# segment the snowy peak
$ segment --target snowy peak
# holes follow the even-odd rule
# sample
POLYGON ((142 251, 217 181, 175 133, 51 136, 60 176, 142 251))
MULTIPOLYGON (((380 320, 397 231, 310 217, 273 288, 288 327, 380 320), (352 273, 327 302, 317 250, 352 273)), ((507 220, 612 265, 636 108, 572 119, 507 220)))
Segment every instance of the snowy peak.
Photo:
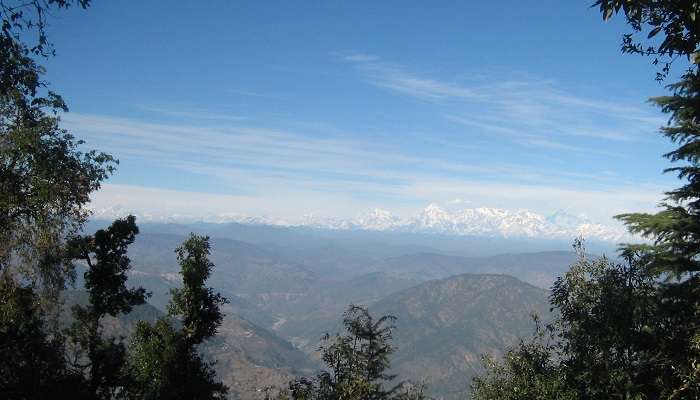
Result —
POLYGON ((480 208, 464 209, 456 211, 449 211, 431 203, 408 224, 416 231, 430 231, 434 233, 465 235, 510 236, 535 236, 542 228, 545 222, 543 216, 527 211, 511 211, 493 208, 480 208))
POLYGON ((409 225, 412 225, 414 229, 421 230, 427 230, 440 231, 440 233, 450 233, 455 230, 456 226, 454 217, 446 210, 435 204, 430 204, 425 208, 415 217, 413 219, 409 225))
POLYGON ((402 219, 396 217, 385 211, 375 210, 373 219, 359 218, 353 224, 357 229, 402 231, 406 232, 495 237, 516 237, 562 239, 570 239, 578 236, 607 241, 620 241, 628 236, 622 228, 615 228, 594 223, 581 215, 572 215, 560 210, 547 217, 537 213, 525 210, 509 210, 485 207, 456 210, 448 210, 436 204, 430 204, 413 217, 402 219))
POLYGON ((573 215, 561 210, 547 216, 526 210, 511 210, 484 207, 457 209, 446 209, 433 202, 413 216, 407 217, 399 217, 386 210, 374 209, 353 219, 330 218, 309 214, 297 219, 284 219, 268 217, 252 217, 234 213, 206 216, 197 218, 181 215, 172 215, 165 217, 131 212, 119 207, 93 211, 93 217, 97 219, 112 219, 130 214, 136 215, 141 221, 166 222, 192 222, 197 221, 223 223, 233 222, 248 225, 263 225, 317 228, 321 229, 386 231, 467 236, 497 237, 512 238, 570 239, 580 236, 589 239, 618 242, 631 238, 622 227, 614 227, 593 222, 582 215, 573 215))
POLYGON ((357 218, 353 222, 353 226, 360 227, 363 229, 374 230, 389 230, 401 226, 402 222, 400 218, 392 214, 388 211, 376 208, 368 213, 357 218))

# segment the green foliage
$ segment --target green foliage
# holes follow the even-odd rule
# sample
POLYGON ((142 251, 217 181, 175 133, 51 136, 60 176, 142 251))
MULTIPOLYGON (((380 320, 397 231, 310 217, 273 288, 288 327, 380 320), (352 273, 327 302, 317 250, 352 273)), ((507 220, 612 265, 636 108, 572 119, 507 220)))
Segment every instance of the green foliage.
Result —
POLYGON ((144 288, 130 289, 126 287, 127 273, 130 268, 130 261, 127 255, 128 246, 132 244, 139 231, 133 215, 126 218, 114 221, 107 229, 99 230, 92 236, 80 237, 73 240, 71 246, 76 258, 82 260, 89 266, 84 275, 86 289, 89 293, 90 299, 89 312, 98 318, 107 315, 115 316, 120 313, 129 313, 134 305, 143 304, 147 296, 144 288))
POLYGON ((555 399, 560 400, 577 399, 576 393, 567 383, 566 372, 557 357, 560 350, 553 339, 553 333, 550 325, 544 330, 539 324, 539 320, 535 317, 537 325, 535 334, 527 340, 521 340, 519 344, 507 350, 502 360, 498 360, 491 356, 484 356, 482 362, 486 371, 483 375, 474 378, 472 386, 472 398, 476 400, 519 400, 523 399, 540 400, 548 400, 555 399))
MULTIPOLYGON (((55 9, 65 9, 75 5, 84 9, 90 6, 90 0, 0 0, 0 97, 3 103, 13 103, 21 113, 26 112, 31 115, 31 111, 45 107, 56 109, 65 110, 66 106, 61 97, 49 91, 44 97, 37 95, 39 91, 47 86, 46 82, 40 80, 45 71, 32 57, 48 57, 56 54, 51 43, 48 39, 46 32, 47 23, 47 17, 55 9)), ((3 118, 8 117, 3 114, 3 118)))
POLYGON ((221 383, 216 381, 215 373, 197 352, 195 348, 189 346, 182 331, 173 328, 173 322, 166 319, 161 319, 153 325, 141 321, 138 325, 130 346, 129 368, 134 384, 128 388, 130 398, 147 399, 226 399, 227 388, 221 383))
POLYGON ((45 71, 43 67, 36 62, 34 57, 45 58, 56 54, 53 47, 46 34, 47 18, 54 9, 65 9, 74 6, 84 9, 89 8, 90 0, 0 0, 0 103, 2 107, 0 118, 0 126, 4 126, 10 122, 17 124, 37 120, 42 116, 44 108, 67 111, 67 107, 62 98, 48 89, 44 94, 39 93, 47 87, 47 83, 41 79, 45 71))
MULTIPOLYGON (((596 2, 606 18, 622 9, 629 24, 635 33, 650 28, 648 38, 658 35, 664 38, 659 46, 650 45, 646 49, 639 43, 630 46, 630 34, 623 36, 623 50, 629 52, 665 56, 686 56, 690 62, 689 68, 680 81, 667 86, 673 94, 651 99, 665 113, 670 115, 669 124, 661 128, 661 132, 679 147, 665 155, 670 161, 681 165, 665 170, 677 174, 679 179, 687 181, 683 186, 667 193, 666 200, 661 204, 665 210, 655 214, 634 213, 621 215, 617 217, 629 227, 630 231, 654 240, 654 244, 627 246, 629 252, 640 254, 642 263, 653 273, 681 279, 691 278, 694 273, 700 269, 697 259, 700 248, 700 143, 700 78, 698 72, 700 37, 700 23, 697 18, 700 8, 700 1, 681 1, 601 0, 596 2)), ((668 63, 664 72, 668 73, 668 63)))
POLYGON ((64 8, 74 4, 86 8, 90 2, 83 0, 74 1, 64 0, 11 1, 1 0, 0 7, 2 26, 0 33, 0 269, 10 269, 55 296, 72 277, 72 268, 63 255, 64 237, 78 231, 88 214, 84 207, 89 200, 89 194, 100 187, 100 183, 113 172, 116 161, 109 155, 93 151, 83 152, 78 149, 82 143, 60 127, 56 112, 68 110, 59 95, 46 90, 46 84, 41 78, 45 70, 31 57, 51 55, 53 51, 45 33, 46 16, 53 8, 64 8), (21 40, 30 38, 33 31, 37 33, 36 43, 27 44, 21 40))
POLYGON ((688 333, 683 321, 671 319, 681 314, 669 313, 659 294, 660 287, 657 280, 640 266, 639 260, 630 253, 624 263, 614 262, 604 257, 595 259, 588 258, 580 241, 574 243, 579 259, 566 274, 555 282, 549 300, 557 316, 551 323, 541 327, 538 320, 534 337, 508 350, 503 361, 485 358, 486 375, 474 379, 474 399, 637 399, 668 398, 681 382, 676 371, 685 356, 682 338, 688 333), (674 346, 673 350, 663 345, 674 346))
POLYGON ((395 317, 386 315, 375 320, 364 307, 351 305, 344 314, 343 323, 347 332, 343 335, 337 334, 333 336, 326 334, 323 339, 324 343, 321 347, 322 359, 329 370, 319 373, 315 378, 301 378, 290 382, 288 395, 294 400, 368 400, 391 399, 424 399, 422 386, 414 386, 407 382, 388 388, 384 386, 396 377, 386 372, 390 368, 389 356, 395 351, 391 342, 395 317))
POLYGON ((681 383, 680 386, 676 387, 673 392, 669 397, 669 399, 696 399, 700 397, 700 336, 696 335, 690 339, 690 347, 687 359, 688 359, 688 364, 677 370, 677 376, 681 383))
POLYGON ((0 386, 3 398, 10 400, 21 399, 59 398, 68 397, 77 399, 88 398, 84 390, 82 375, 70 370, 65 366, 62 339, 46 331, 40 299, 31 288, 19 285, 5 273, 0 278, 0 355, 0 386))
MULTIPOLYGON (((98 188, 111 170, 111 157, 91 152, 84 154, 77 150, 79 145, 71 135, 59 128, 57 118, 37 113, 36 118, 0 125, 0 268, 10 266, 12 256, 22 256, 14 266, 27 278, 50 287, 62 288, 65 278, 64 271, 70 271, 65 264, 59 270, 62 241, 66 234, 77 231, 87 215, 84 205, 89 201, 89 194, 98 188)), ((0 102, 0 112, 4 107, 0 102)))
MULTIPOLYGON (((631 231, 652 240, 652 244, 626 245, 622 254, 637 254, 640 267, 650 276, 664 281, 658 285, 656 296, 660 329, 653 332, 655 345, 649 357, 657 363, 659 369, 665 369, 666 373, 658 376, 665 392, 672 391, 674 398, 697 398, 696 371, 698 326, 700 326, 700 265, 697 260, 700 255, 700 124, 700 79, 698 68, 700 64, 700 24, 697 18, 700 11, 700 1, 661 1, 598 1, 606 17, 622 9, 632 30, 638 33, 648 28, 647 41, 661 40, 661 44, 646 49, 627 35, 623 38, 623 50, 655 56, 655 64, 660 56, 669 58, 686 57, 690 65, 678 82, 668 85, 671 95, 650 99, 670 116, 668 125, 660 131, 679 147, 665 155, 675 166, 665 171, 675 173, 683 182, 682 186, 669 192, 661 205, 662 211, 655 214, 635 213, 619 215, 619 219, 625 223, 631 231), (667 378, 669 368, 675 379, 667 378)), ((670 61, 666 61, 661 77, 668 75, 670 61)))
POLYGON ((348 379, 353 380, 364 380, 374 386, 377 393, 381 392, 381 382, 393 379, 394 375, 389 375, 385 372, 389 365, 389 355, 395 350, 391 343, 394 317, 390 315, 383 316, 375 321, 366 308, 351 305, 345 313, 343 321, 347 334, 343 336, 337 334, 332 340, 328 334, 325 338, 327 344, 322 349, 322 359, 328 366, 334 366, 334 379, 338 382, 348 379))
MULTIPOLYGON (((113 170, 115 161, 111 156, 93 151, 84 153, 78 149, 82 143, 60 127, 57 112, 68 110, 61 97, 48 90, 42 78, 44 70, 33 58, 50 56, 54 52, 45 32, 46 16, 51 10, 76 4, 86 8, 89 1, 51 0, 23 1, 0 0, 0 17, 2 24, 0 32, 0 269, 2 276, 2 329, 3 365, 0 374, 8 379, 0 382, 0 391, 11 398, 44 398, 69 393, 74 398, 84 398, 90 391, 90 385, 85 384, 81 369, 72 370, 64 363, 64 340, 54 321, 58 294, 74 276, 70 253, 66 248, 66 238, 80 230, 87 216, 85 207, 90 195, 113 170), (28 44, 33 32, 37 35, 34 43, 28 44)), ((99 352, 106 355, 99 365, 107 367, 118 361, 119 349, 106 342, 96 342, 95 349, 112 348, 99 352)))
POLYGON ((133 243, 138 230, 133 216, 114 221, 107 229, 97 231, 93 236, 77 237, 70 241, 70 254, 87 264, 88 268, 84 275, 86 288, 89 296, 89 302, 86 306, 76 305, 73 309, 75 321, 68 333, 75 352, 72 365, 83 373, 88 379, 90 390, 99 398, 111 398, 129 383, 122 369, 126 361, 126 349, 119 339, 104 337, 100 323, 102 318, 107 315, 116 316, 121 313, 129 313, 133 307, 144 303, 147 295, 143 288, 131 289, 126 288, 127 272, 130 267, 130 260, 126 255, 129 245, 133 243))
POLYGON ((49 41, 45 30, 47 23, 46 17, 52 9, 66 9, 72 6, 79 7, 85 9, 90 6, 91 0, 2 0, 0 3, 0 17, 2 20, 2 36, 13 39, 20 42, 21 34, 32 30, 36 31, 36 38, 33 44, 28 46, 24 46, 27 52, 35 55, 42 56, 54 55, 53 46, 49 41))
POLYGON ((52 10, 72 7, 88 8, 91 0, 0 0, 0 230, 0 359, 0 391, 3 397, 23 399, 58 397, 111 399, 115 397, 204 399, 225 397, 226 387, 214 381, 214 373, 194 347, 214 334, 223 317, 218 307, 226 300, 203 285, 213 267, 208 261, 209 245, 206 238, 192 237, 177 252, 183 267, 184 288, 175 292, 171 312, 182 319, 183 331, 175 330, 164 319, 153 326, 141 321, 133 347, 132 368, 126 368, 127 352, 123 339, 105 336, 101 324, 103 317, 129 313, 135 305, 144 304, 147 294, 144 289, 126 288, 127 273, 131 265, 126 251, 138 232, 133 216, 115 221, 109 228, 84 237, 76 236, 86 221, 89 196, 114 171, 116 160, 107 154, 80 150, 83 143, 59 127, 58 113, 69 111, 62 98, 48 89, 42 78, 45 72, 35 59, 54 55, 54 49, 46 34, 47 16, 52 10), (67 343, 46 311, 56 307, 58 294, 74 277, 74 260, 86 263, 85 286, 89 296, 88 304, 73 307, 75 321, 67 333, 67 343), (150 378, 166 376, 168 380, 160 381, 150 378))
POLYGON ((672 141, 678 144, 678 148, 665 156, 680 165, 666 170, 677 173, 679 178, 687 181, 683 186, 667 193, 666 201, 662 204, 664 210, 655 214, 625 214, 618 216, 632 231, 654 240, 654 245, 630 246, 630 249, 644 254, 646 266, 661 275, 665 273, 675 278, 685 278, 700 270, 700 265, 696 257, 700 251, 700 176, 700 126, 697 121, 700 116, 700 79, 696 72, 687 72, 682 81, 670 86, 675 91, 672 96, 656 98, 652 100, 660 105, 663 111, 671 114, 671 125, 662 128, 662 132, 672 141))
POLYGON ((227 302, 220 294, 214 293, 212 289, 204 286, 205 281, 209 278, 213 264, 209 260, 210 251, 209 238, 192 234, 176 251, 177 257, 180 262, 183 288, 171 290, 172 299, 168 308, 170 314, 181 318, 186 340, 193 345, 199 344, 205 339, 213 336, 220 325, 223 317, 219 306, 227 302))
POLYGON ((637 258, 630 254, 624 263, 616 263, 604 257, 593 260, 586 257, 581 242, 576 243, 579 259, 564 276, 555 282, 550 299, 560 316, 555 323, 560 346, 560 354, 568 380, 577 390, 582 398, 595 399, 624 398, 659 398, 674 379, 672 366, 655 358, 659 335, 672 335, 674 327, 666 325, 660 310, 656 281, 640 267, 637 258))
POLYGON ((626 263, 615 263, 605 258, 590 261, 579 251, 580 259, 567 274, 555 283, 550 300, 560 317, 547 328, 556 340, 555 347, 524 343, 508 352, 504 362, 487 365, 487 376, 475 380, 476 398, 509 399, 548 398, 549 381, 566 385, 556 393, 571 393, 582 399, 618 399, 698 398, 700 302, 700 129, 700 78, 698 74, 700 34, 700 24, 697 19, 700 1, 597 0, 594 6, 598 6, 605 20, 622 11, 633 32, 623 36, 622 52, 655 56, 653 64, 664 63, 656 79, 663 80, 668 76, 672 62, 679 57, 685 57, 690 65, 679 82, 669 85, 672 95, 651 99, 671 118, 661 132, 679 147, 664 156, 678 165, 666 171, 676 173, 684 185, 668 193, 661 212, 654 214, 632 213, 617 216, 631 231, 653 240, 651 244, 624 245, 621 254, 626 263), (525 392, 516 393, 515 388, 528 388, 525 392), (638 39, 645 32, 646 38, 638 39))
POLYGON ((623 34, 622 49, 625 53, 646 55, 655 57, 652 62, 656 65, 661 63, 662 69, 657 75, 657 80, 662 80, 669 75, 671 64, 679 57, 684 57, 694 64, 700 63, 700 54, 698 46, 700 42, 700 2, 693 0, 597 0, 593 6, 598 7, 605 21, 621 11, 633 33, 623 34), (653 39, 658 36, 663 38, 660 43, 653 39))
POLYGON ((181 274, 183 278, 183 288, 172 291, 173 296, 169 305, 170 318, 161 318, 154 325, 141 321, 131 341, 128 367, 133 383, 127 390, 130 397, 148 399, 224 399, 228 391, 227 387, 217 381, 210 364, 203 360, 196 347, 207 339, 215 335, 223 317, 219 307, 227 301, 220 295, 204 285, 214 265, 208 259, 210 246, 208 238, 192 234, 176 251, 181 267, 181 274), (176 323, 181 329, 175 328, 176 323))

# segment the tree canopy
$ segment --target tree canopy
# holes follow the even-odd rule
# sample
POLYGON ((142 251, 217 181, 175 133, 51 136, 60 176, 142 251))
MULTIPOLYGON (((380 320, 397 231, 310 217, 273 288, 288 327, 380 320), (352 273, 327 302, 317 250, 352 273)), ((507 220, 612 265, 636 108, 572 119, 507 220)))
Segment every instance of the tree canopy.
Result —
POLYGON ((385 315, 375 319, 366 307, 350 305, 343 315, 344 334, 324 335, 322 339, 323 343, 320 348, 322 360, 328 369, 311 378, 303 377, 290 382, 288 391, 280 393, 278 399, 312 400, 420 400, 425 398, 422 386, 406 382, 392 383, 396 376, 388 372, 390 365, 390 356, 395 350, 392 339, 395 317, 391 315, 385 315))
POLYGON ((80 148, 83 142, 60 127, 59 113, 68 109, 62 97, 50 90, 43 79, 44 69, 35 59, 53 55, 53 47, 46 34, 47 16, 51 10, 73 6, 88 7, 89 0, 49 0, 21 1, 1 0, 0 7, 2 26, 0 33, 0 268, 8 273, 20 275, 42 289, 55 293, 71 280, 73 270, 62 249, 66 237, 79 231, 89 214, 85 207, 90 196, 114 170, 117 161, 111 156, 94 150, 84 151, 80 148))
POLYGON ((647 238, 647 243, 621 245, 622 264, 605 259, 591 260, 580 250, 580 261, 553 286, 550 301, 558 318, 535 336, 541 339, 545 331, 549 342, 529 341, 512 348, 501 362, 487 360, 487 373, 474 381, 474 397, 481 399, 577 398, 584 399, 645 399, 660 398, 695 399, 700 396, 700 370, 698 366, 700 335, 700 167, 700 80, 698 73, 700 34, 700 2, 687 0, 598 0, 593 6, 598 7, 605 21, 621 13, 632 31, 623 35, 621 47, 624 53, 652 56, 652 64, 660 66, 656 78, 661 81, 667 80, 675 61, 682 59, 686 66, 678 82, 668 84, 669 95, 650 99, 669 117, 668 125, 661 128, 661 133, 678 147, 665 155, 674 165, 665 171, 677 174, 683 185, 665 194, 658 213, 630 213, 617 216, 631 232, 647 238))
POLYGON ((135 383, 128 390, 132 398, 155 399, 225 399, 229 388, 217 381, 210 363, 204 362, 196 347, 216 334, 223 317, 220 307, 228 301, 205 285, 213 265, 209 260, 209 238, 195 235, 191 235, 176 251, 181 268, 180 273, 183 279, 183 287, 172 291, 168 318, 161 318, 154 325, 140 320, 130 345, 130 358, 128 367, 135 383))
POLYGON ((217 382, 209 364, 203 361, 195 345, 214 335, 223 316, 219 308, 225 299, 203 286, 213 266, 208 260, 209 246, 207 238, 191 237, 178 252, 183 264, 184 287, 175 292, 173 317, 181 318, 182 333, 169 322, 160 321, 154 327, 142 322, 137 330, 135 346, 126 347, 124 337, 116 337, 102 328, 105 316, 119 317, 145 302, 148 295, 143 288, 128 288, 127 274, 131 266, 127 251, 139 232, 133 215, 119 220, 89 236, 82 232, 89 214, 87 207, 90 197, 115 170, 118 161, 109 154, 84 149, 84 143, 60 127, 60 114, 69 110, 62 97, 49 89, 40 60, 55 54, 53 45, 45 33, 51 11, 75 7, 87 9, 91 0, 0 0, 0 174, 0 355, 0 393, 7 399, 67 398, 84 399, 140 398, 155 393, 157 398, 207 399, 224 398, 226 387, 217 382), (73 324, 65 331, 58 322, 60 309, 59 293, 75 281, 76 266, 83 269, 87 302, 73 307, 73 324), (128 361, 144 359, 174 373, 168 393, 150 389, 159 383, 150 381, 144 386, 142 369, 130 368, 128 361), (159 352, 161 344, 171 351, 159 352))

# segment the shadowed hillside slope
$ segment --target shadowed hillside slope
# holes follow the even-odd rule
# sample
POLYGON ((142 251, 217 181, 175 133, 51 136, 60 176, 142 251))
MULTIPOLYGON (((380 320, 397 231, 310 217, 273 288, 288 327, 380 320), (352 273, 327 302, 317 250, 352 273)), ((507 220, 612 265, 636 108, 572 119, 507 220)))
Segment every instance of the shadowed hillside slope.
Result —
MULTIPOLYGON (((219 377, 230 389, 230 398, 239 399, 264 399, 266 386, 275 385, 283 387, 294 377, 308 373, 318 368, 317 364, 304 353, 270 332, 234 314, 229 307, 224 307, 225 318, 216 336, 203 344, 201 350, 207 359, 216 360, 215 369, 219 377)), ((137 322, 141 320, 153 323, 159 318, 164 316, 163 312, 150 304, 136 306, 129 314, 121 315, 117 318, 105 317, 102 323, 105 332, 110 336, 127 338, 133 333, 137 322)), ((76 304, 85 304, 87 300, 87 291, 68 291, 63 293, 63 324, 67 326, 72 320, 69 309, 76 304)))
POLYGON ((484 354, 500 354, 509 345, 516 343, 519 338, 530 334, 533 329, 531 313, 547 318, 549 314, 549 305, 545 291, 509 276, 499 275, 476 275, 466 274, 435 281, 431 281, 389 296, 369 307, 374 315, 392 314, 397 317, 395 338, 398 349, 392 358, 393 371, 403 378, 425 382, 428 386, 428 393, 437 397, 455 398, 468 389, 472 376, 481 370, 480 357, 484 354))

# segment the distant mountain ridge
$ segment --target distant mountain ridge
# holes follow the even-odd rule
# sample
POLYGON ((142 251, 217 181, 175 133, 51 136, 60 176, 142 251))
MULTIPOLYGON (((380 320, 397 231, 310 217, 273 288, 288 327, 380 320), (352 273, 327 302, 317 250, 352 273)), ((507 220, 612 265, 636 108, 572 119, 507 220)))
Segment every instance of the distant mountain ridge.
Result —
POLYGON ((466 273, 479 274, 503 274, 512 276, 522 281, 544 289, 549 289, 558 276, 562 276, 577 259, 576 254, 570 251, 531 252, 530 253, 504 254, 495 256, 478 258, 471 258, 424 252, 404 255, 385 259, 371 266, 370 271, 379 271, 388 276, 417 281, 433 280, 466 273))
POLYGON ((265 217, 254 217, 237 214, 221 214, 202 217, 195 217, 183 215, 158 216, 143 214, 120 208, 99 209, 93 210, 93 219, 111 219, 132 213, 143 221, 158 222, 190 222, 237 223, 247 225, 298 227, 306 227, 337 230, 357 230, 418 233, 465 236, 515 238, 569 239, 579 236, 609 242, 619 242, 629 238, 629 234, 621 227, 610 226, 594 222, 581 215, 573 215, 560 210, 548 216, 525 210, 509 210, 485 207, 451 210, 435 204, 430 204, 414 216, 403 218, 381 209, 375 209, 354 219, 341 219, 306 215, 296 220, 265 217))

